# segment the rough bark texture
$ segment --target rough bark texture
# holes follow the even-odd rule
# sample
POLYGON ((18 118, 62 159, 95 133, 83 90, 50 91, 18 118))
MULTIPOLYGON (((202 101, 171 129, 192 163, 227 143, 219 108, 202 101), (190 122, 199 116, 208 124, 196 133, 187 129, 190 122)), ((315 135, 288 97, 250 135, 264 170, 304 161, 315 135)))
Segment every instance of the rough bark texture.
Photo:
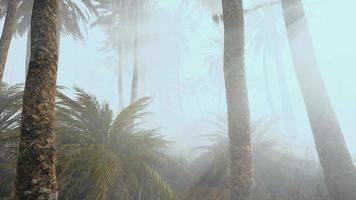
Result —
POLYGON ((63 6, 63 1, 58 1, 57 10, 56 26, 57 34, 57 43, 58 55, 59 57, 60 50, 60 46, 61 36, 62 28, 63 18, 62 14, 63 6))
MULTIPOLYGON (((276 5, 280 3, 280 0, 275 0, 275 1, 264 3, 253 7, 249 9, 245 9, 244 12, 245 15, 258 11, 262 9, 270 8, 271 7, 276 5)), ((212 15, 212 19, 215 23, 220 24, 218 23, 223 22, 223 17, 221 13, 217 13, 212 15)), ((215 4, 214 7, 215 9, 215 4)))
POLYGON ((253 177, 253 171, 251 145, 250 130, 249 107, 244 62, 244 21, 242 0, 223 0, 223 14, 225 31, 224 32, 225 36, 224 47, 224 73, 226 93, 228 120, 229 144, 230 155, 231 181, 230 200, 244 200, 248 199, 254 182, 253 177))
POLYGON ((31 56, 25 88, 23 104, 19 153, 17 165, 17 175, 15 183, 15 200, 23 199, 30 200, 53 200, 57 199, 57 189, 55 171, 54 111, 56 87, 56 79, 58 59, 57 43, 56 22, 57 0, 34 0, 31 25, 31 56))
POLYGON ((312 130, 321 166, 323 171, 326 184, 330 194, 337 200, 356 200, 356 170, 346 146, 345 141, 334 110, 329 98, 320 73, 313 48, 311 36, 305 16, 303 6, 301 0, 282 0, 282 4, 285 21, 287 29, 291 52, 297 77, 300 85, 312 130))
POLYGON ((17 0, 8 0, 6 14, 4 25, 2 33, 0 40, 0 82, 2 82, 8 53, 10 45, 16 25, 16 18, 17 4, 17 0))

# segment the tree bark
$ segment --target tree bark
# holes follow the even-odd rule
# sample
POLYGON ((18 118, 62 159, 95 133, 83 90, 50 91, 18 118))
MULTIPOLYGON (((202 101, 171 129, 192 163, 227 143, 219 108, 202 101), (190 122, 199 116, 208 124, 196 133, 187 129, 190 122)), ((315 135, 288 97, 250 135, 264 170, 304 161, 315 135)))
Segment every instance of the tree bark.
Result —
POLYGON ((6 15, 3 29, 2 34, 0 40, 0 82, 2 82, 5 69, 5 66, 7 58, 10 45, 16 25, 16 18, 17 4, 17 0, 8 0, 7 5, 6 15))
MULTIPOLYGON (((57 8, 57 14, 58 12, 56 24, 57 28, 57 37, 58 55, 59 55, 60 48, 61 30, 61 23, 62 18, 60 14, 63 7, 61 2, 59 2, 57 8)), ((25 79, 26 77, 28 72, 28 68, 30 60, 31 42, 31 30, 30 32, 31 27, 29 27, 27 38, 27 44, 25 69, 26 69, 25 74, 25 79)))
POLYGON ((63 18, 62 14, 63 8, 63 1, 58 1, 57 9, 56 22, 57 38, 56 37, 57 46, 58 56, 59 58, 61 43, 61 36, 62 28, 63 18))
POLYGON ((324 175, 325 182, 329 192, 335 200, 356 200, 356 170, 354 166, 349 152, 346 146, 344 137, 334 110, 321 77, 312 43, 311 35, 309 30, 302 3, 300 0, 282 0, 282 5, 284 18, 287 29, 290 48, 296 75, 300 86, 305 103, 317 150, 320 162, 324 175), (295 42, 296 36, 301 39, 295 42))
POLYGON ((30 200, 53 200, 57 199, 57 188, 55 170, 55 152, 54 115, 58 58, 56 23, 57 0, 34 0, 31 24, 31 55, 24 93, 19 151, 19 155, 17 163, 17 176, 15 182, 15 200, 23 199, 30 200))
POLYGON ((224 32, 224 74, 226 93, 227 104, 228 124, 229 142, 231 178, 230 199, 233 200, 244 200, 248 199, 254 182, 253 175, 252 155, 251 150, 250 125, 250 119, 248 97, 245 73, 244 58, 244 26, 243 7, 242 0, 222 0, 223 8, 224 32))
MULTIPOLYGON (((261 4, 260 4, 249 9, 245 9, 244 12, 245 15, 252 13, 256 11, 259 11, 261 9, 269 8, 278 4, 280 4, 280 0, 276 0, 274 1, 265 3, 261 4)), ((223 21, 223 19, 222 14, 218 14, 220 13, 213 15, 212 18, 213 21, 218 24, 223 21)))

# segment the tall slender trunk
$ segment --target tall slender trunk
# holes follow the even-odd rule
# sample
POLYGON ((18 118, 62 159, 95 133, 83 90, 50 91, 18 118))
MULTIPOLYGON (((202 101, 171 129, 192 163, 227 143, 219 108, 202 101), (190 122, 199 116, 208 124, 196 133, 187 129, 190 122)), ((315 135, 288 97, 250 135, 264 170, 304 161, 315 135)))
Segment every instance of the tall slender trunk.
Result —
POLYGON ((29 28, 27 36, 27 42, 26 53, 25 68, 26 72, 25 70, 25 77, 27 76, 28 70, 30 59, 31 43, 31 32, 30 28, 29 28))
POLYGON ((123 82, 122 71, 123 70, 119 69, 118 76, 118 80, 117 84, 118 88, 118 107, 120 111, 124 108, 124 104, 123 89, 123 82))
POLYGON ((244 58, 244 26, 243 7, 242 0, 222 0, 223 9, 224 31, 224 74, 226 93, 228 121, 229 144, 230 156, 231 179, 230 200, 245 200, 249 198, 251 189, 254 183, 253 176, 253 171, 251 147, 250 128, 250 119, 248 97, 245 73, 244 58))
POLYGON ((316 147, 319 157, 320 162, 324 175, 326 185, 330 194, 337 200, 356 200, 356 170, 354 166, 349 152, 346 146, 344 137, 337 119, 336 115, 329 98, 320 73, 315 55, 310 33, 304 12, 303 6, 301 0, 282 0, 282 5, 285 22, 287 26, 288 37, 295 70, 303 96, 314 138, 316 147), (293 41, 294 37, 292 35, 296 34, 296 30, 303 30, 298 33, 299 42, 293 41))
POLYGON ((121 111, 123 109, 124 105, 124 99, 123 84, 122 67, 123 62, 122 61, 123 57, 122 55, 123 49, 122 44, 119 48, 118 59, 118 92, 118 109, 121 111))
MULTIPOLYGON (((27 38, 27 47, 26 52, 25 69, 25 77, 27 76, 30 59, 31 43, 31 28, 30 26, 28 31, 27 38)), ((57 39, 58 53, 60 49, 60 48, 61 28, 61 15, 58 14, 57 18, 56 25, 58 31, 57 35, 57 39)), ((62 8, 62 4, 60 2, 58 5, 57 11, 58 9, 57 13, 60 13, 62 8)))
POLYGON ((134 53, 133 58, 134 56, 133 65, 132 81, 131 88, 131 99, 130 103, 132 103, 136 101, 138 96, 138 85, 139 67, 139 62, 138 43, 138 31, 137 20, 137 16, 136 19, 136 25, 134 36, 134 42, 133 40, 134 50, 133 48, 134 53))
POLYGON ((2 82, 5 69, 5 66, 11 41, 15 30, 16 24, 16 22, 17 0, 8 0, 6 14, 4 25, 2 33, 0 40, 0 82, 2 82))
POLYGON ((30 200, 40 199, 47 200, 53 200, 57 199, 57 188, 55 171, 55 152, 54 115, 58 58, 56 24, 57 0, 34 0, 31 24, 31 56, 24 94, 22 114, 21 131, 19 149, 19 155, 17 163, 17 174, 15 182, 15 200, 23 199, 30 200))

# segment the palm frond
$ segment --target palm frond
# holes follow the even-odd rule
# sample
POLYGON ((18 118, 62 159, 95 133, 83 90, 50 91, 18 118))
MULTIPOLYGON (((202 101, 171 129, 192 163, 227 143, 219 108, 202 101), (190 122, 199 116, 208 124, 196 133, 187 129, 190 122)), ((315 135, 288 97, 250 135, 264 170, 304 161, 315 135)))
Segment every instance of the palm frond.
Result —
POLYGON ((121 162, 117 155, 112 152, 108 151, 105 147, 101 146, 94 152, 93 162, 95 163, 91 172, 90 175, 94 184, 93 190, 88 194, 88 198, 95 197, 96 200, 107 199, 108 195, 108 192, 118 178, 121 172, 121 162))
POLYGON ((57 125, 59 165, 58 167, 62 184, 63 198, 75 199, 79 195, 85 195, 87 199, 108 199, 109 195, 118 195, 120 199, 130 198, 136 194, 140 190, 147 192, 151 190, 162 192, 161 196, 173 199, 173 192, 167 183, 161 178, 159 173, 154 169, 163 163, 169 163, 173 166, 177 164, 161 151, 170 143, 159 135, 157 129, 142 129, 140 126, 142 122, 142 118, 148 113, 145 110, 151 99, 147 97, 138 100, 123 110, 114 118, 108 103, 99 103, 96 97, 75 86, 75 98, 71 98, 65 95, 61 92, 58 92, 57 114, 57 125), (144 182, 140 179, 142 171, 146 171, 145 176, 149 177, 153 187, 146 187, 144 182), (110 194, 115 188, 120 188, 116 193, 110 194))
POLYGON ((145 162, 141 162, 143 173, 147 176, 148 180, 151 184, 151 188, 152 186, 155 190, 155 191, 159 193, 162 198, 169 200, 174 200, 176 199, 176 195, 175 194, 168 184, 163 180, 159 173, 152 168, 152 166, 151 166, 145 162))
POLYGON ((114 119, 112 127, 110 131, 112 135, 116 135, 119 133, 124 133, 130 130, 134 127, 140 124, 136 121, 140 120, 143 117, 148 114, 148 113, 144 111, 150 102, 151 101, 149 97, 144 97, 142 98, 137 100, 137 101, 130 105, 122 111, 121 111, 119 115, 114 119))

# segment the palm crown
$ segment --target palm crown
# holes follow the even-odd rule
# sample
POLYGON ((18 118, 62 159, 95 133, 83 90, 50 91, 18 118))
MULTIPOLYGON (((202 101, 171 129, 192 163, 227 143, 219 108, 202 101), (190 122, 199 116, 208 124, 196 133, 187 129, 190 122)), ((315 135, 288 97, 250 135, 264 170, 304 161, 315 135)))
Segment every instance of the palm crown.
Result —
POLYGON ((135 199, 134 195, 151 194, 156 193, 158 197, 166 199, 175 199, 173 191, 156 170, 159 164, 171 160, 162 150, 169 143, 157 134, 157 129, 140 129, 140 119, 147 113, 143 111, 149 102, 149 98, 142 98, 126 108, 115 117, 107 102, 101 105, 95 97, 76 87, 76 99, 74 100, 61 94, 58 109, 58 128, 57 133, 59 137, 59 176, 64 184, 62 184, 63 198, 74 198, 78 195, 86 194, 87 198, 102 199, 116 198, 123 199, 135 199))
MULTIPOLYGON (((59 5, 61 15, 59 16, 60 22, 60 28, 61 32, 72 37, 76 39, 83 39, 85 30, 91 16, 97 14, 96 8, 92 0, 82 0, 78 1, 68 0, 61 0, 59 5)), ((33 0, 17 0, 18 5, 17 10, 17 24, 16 35, 22 36, 29 29, 31 17, 32 10, 33 0)), ((8 0, 0 0, 0 17, 4 17, 6 13, 6 5, 8 0)))

